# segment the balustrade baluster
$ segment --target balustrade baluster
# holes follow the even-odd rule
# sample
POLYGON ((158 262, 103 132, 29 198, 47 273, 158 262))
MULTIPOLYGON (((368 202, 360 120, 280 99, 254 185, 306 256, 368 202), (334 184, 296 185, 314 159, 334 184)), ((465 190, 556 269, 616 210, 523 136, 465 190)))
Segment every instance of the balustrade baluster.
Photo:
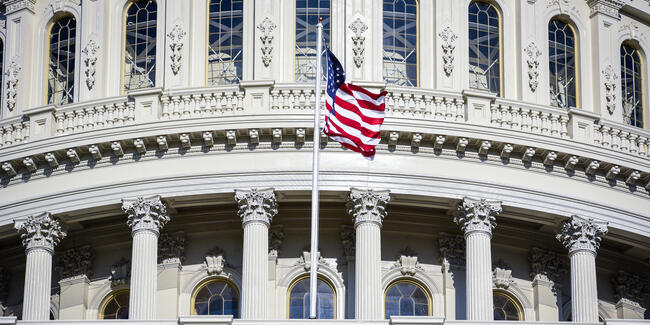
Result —
POLYGON ((56 127, 56 134, 59 135, 63 134, 65 130, 64 126, 65 120, 64 116, 62 113, 58 113, 55 115, 56 127))
POLYGON ((165 120, 170 119, 171 112, 169 107, 170 101, 170 100, 169 96, 165 95, 162 95, 161 97, 162 107, 162 111, 161 118, 165 120))
POLYGON ((460 98, 456 98, 458 99, 455 99, 456 103, 456 121, 463 121, 464 119, 464 100, 460 98))
POLYGON ((435 107, 434 118, 434 119, 438 120, 442 120, 443 119, 442 106, 443 98, 438 96, 434 98, 435 107))

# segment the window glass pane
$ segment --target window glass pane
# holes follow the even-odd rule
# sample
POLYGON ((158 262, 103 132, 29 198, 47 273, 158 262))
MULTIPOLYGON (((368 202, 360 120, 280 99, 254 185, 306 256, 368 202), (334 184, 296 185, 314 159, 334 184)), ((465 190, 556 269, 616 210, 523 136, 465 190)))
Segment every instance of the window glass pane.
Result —
POLYGON ((488 90, 499 94, 501 86, 500 39, 500 23, 497 9, 490 3, 479 1, 472 1, 469 6, 468 10, 469 26, 469 65, 470 87, 484 90, 488 90))
POLYGON ((243 0, 211 0, 209 3, 209 18, 207 59, 208 65, 208 85, 217 85, 234 84, 239 83, 242 77, 243 13, 243 0))
POLYGON ((549 23, 549 60, 550 82, 550 101, 552 106, 563 108, 576 107, 577 103, 576 96, 576 74, 575 65, 576 50, 575 46, 576 42, 574 31, 570 25, 557 19, 552 19, 549 23))
POLYGON ((123 90, 128 90, 152 87, 155 85, 156 61, 156 41, 157 5, 155 1, 151 0, 134 0, 128 8, 126 15, 125 38, 124 69, 124 83, 123 90))
POLYGON ((239 318, 239 294, 235 287, 228 282, 221 280, 213 280, 200 287, 198 292, 195 293, 194 304, 194 314, 199 315, 231 315, 235 318, 239 318))
MULTIPOLYGON (((309 319, 309 305, 310 301, 309 290, 309 278, 304 278, 294 284, 289 294, 289 319, 309 319)), ((318 292, 316 301, 317 307, 317 319, 335 319, 335 295, 332 287, 324 281, 318 278, 317 291, 318 292)))
POLYGON ((109 297, 105 303, 104 302, 103 307, 100 313, 100 319, 128 319, 129 297, 129 290, 125 290, 116 293, 109 297))
MULTIPOLYGON (((313 83, 316 79, 316 62, 317 26, 319 18, 323 18, 322 22, 323 26, 323 47, 329 46, 330 40, 330 0, 311 0, 309 1, 296 1, 295 52, 295 78, 296 82, 313 83)), ((326 60, 322 60, 322 70, 321 80, 325 81, 326 60)))
POLYGON ((638 50, 631 46, 624 44, 620 48, 621 62, 621 87, 623 98, 622 97, 623 117, 625 123, 638 127, 644 127, 643 112, 644 103, 643 102, 643 85, 641 75, 641 59, 638 50))
POLYGON ((522 320, 520 309, 513 299, 508 297, 504 293, 493 293, 494 315, 494 320, 512 320, 517 321, 522 320))
POLYGON ((385 318, 388 319, 392 316, 430 316, 430 300, 428 295, 421 286, 409 281, 398 281, 391 285, 386 292, 385 299, 385 318))
POLYGON ((68 16, 59 19, 54 22, 51 28, 49 38, 48 81, 47 79, 48 91, 48 104, 62 105, 73 102, 74 98, 74 76, 76 33, 76 20, 72 17, 68 16))
POLYGON ((384 0, 383 11, 383 78, 388 83, 403 86, 418 86, 418 80, 417 71, 418 57, 417 48, 418 44, 417 39, 417 23, 418 13, 416 0, 384 0))

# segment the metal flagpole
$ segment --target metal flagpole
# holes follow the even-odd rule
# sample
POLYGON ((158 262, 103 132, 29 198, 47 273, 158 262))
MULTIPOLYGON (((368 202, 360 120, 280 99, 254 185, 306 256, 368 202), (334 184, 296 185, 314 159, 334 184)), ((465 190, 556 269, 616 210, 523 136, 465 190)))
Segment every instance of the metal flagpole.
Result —
POLYGON ((319 167, 320 123, 321 85, 321 73, 322 67, 321 63, 322 57, 322 18, 320 18, 317 27, 317 45, 316 76, 314 122, 313 143, 312 183, 311 231, 310 286, 310 319, 316 319, 317 280, 318 258, 317 259, 318 249, 319 209, 319 187, 318 183, 319 167))

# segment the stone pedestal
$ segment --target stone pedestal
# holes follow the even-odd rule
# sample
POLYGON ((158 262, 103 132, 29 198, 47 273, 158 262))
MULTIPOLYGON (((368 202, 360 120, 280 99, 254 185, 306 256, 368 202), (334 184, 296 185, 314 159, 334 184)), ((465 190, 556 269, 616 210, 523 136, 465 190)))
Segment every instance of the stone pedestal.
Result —
POLYGON ((569 220, 564 223, 560 232, 556 237, 569 251, 571 279, 571 296, 573 321, 583 323, 593 323, 598 322, 598 303, 595 259, 597 250, 600 244, 601 236, 607 233, 607 223, 598 221, 575 215, 573 215, 569 220))
POLYGON ((88 307, 88 288, 90 281, 86 275, 81 275, 75 277, 63 279, 64 280, 59 281, 60 289, 60 302, 58 320, 82 320, 86 319, 86 311, 88 307))
POLYGON ((644 319, 646 309, 644 308, 638 303, 632 300, 624 298, 622 298, 615 304, 618 319, 644 319))
POLYGON ((157 307, 157 267, 158 237, 162 228, 169 220, 165 205, 161 202, 160 195, 146 198, 140 197, 134 200, 123 199, 122 210, 129 215, 127 223, 131 228, 133 240, 132 248, 130 294, 129 309, 129 320, 155 320, 157 307))
POLYGON ((348 212, 353 216, 356 240, 355 267, 355 319, 360 320, 380 320, 384 318, 382 314, 383 306, 383 297, 381 281, 381 225, 386 214, 385 207, 390 199, 389 191, 380 191, 351 189, 348 212))
POLYGON ((158 303, 157 310, 157 319, 175 319, 179 317, 178 312, 179 298, 181 294, 180 287, 181 262, 177 260, 175 261, 171 261, 165 261, 157 266, 158 272, 157 281, 158 285, 157 292, 157 299, 158 303))
POLYGON ((59 222, 53 218, 50 213, 44 213, 38 216, 30 216, 23 222, 16 221, 15 226, 20 235, 27 254, 25 276, 23 308, 22 320, 49 320, 52 270, 52 258, 54 251, 54 247, 66 236, 66 232, 61 226, 59 222))
POLYGON ((491 245, 492 229, 496 226, 495 216, 501 212, 501 202, 492 200, 464 198, 458 210, 458 214, 455 221, 464 233, 466 242, 466 298, 467 320, 493 320, 492 274, 491 245))
POLYGON ((561 299, 562 295, 560 290, 561 282, 568 270, 567 257, 563 254, 538 248, 533 248, 529 257, 530 264, 532 272, 530 274, 533 279, 533 300, 536 318, 537 321, 558 321, 560 313, 559 309, 562 304, 561 299))
POLYGON ((622 270, 619 270, 611 279, 613 285, 616 293, 614 296, 614 300, 618 302, 615 305, 617 313, 617 318, 622 319, 643 319, 645 314, 646 309, 641 306, 640 302, 642 302, 648 289, 650 289, 650 283, 648 283, 647 278, 636 274, 632 274, 622 270))
POLYGON ((554 283, 541 277, 537 277, 533 279, 533 300, 536 318, 535 321, 559 321, 559 313, 557 301, 557 297, 553 289, 554 283))
POLYGON ((242 219, 243 231, 242 287, 241 300, 241 319, 264 319, 268 317, 268 302, 267 283, 269 275, 268 270, 268 238, 269 228, 273 218, 277 213, 277 202, 273 189, 253 190, 237 190, 234 195, 239 208, 238 215, 242 219))

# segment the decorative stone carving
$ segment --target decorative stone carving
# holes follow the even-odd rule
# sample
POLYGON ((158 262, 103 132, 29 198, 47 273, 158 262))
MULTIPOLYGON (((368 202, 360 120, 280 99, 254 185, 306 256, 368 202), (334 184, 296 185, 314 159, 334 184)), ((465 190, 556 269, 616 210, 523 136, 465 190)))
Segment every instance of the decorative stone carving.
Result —
POLYGON ((84 275, 89 277, 93 275, 92 266, 94 255, 89 245, 80 247, 69 249, 56 255, 55 271, 60 275, 60 279, 64 279, 84 275))
POLYGON ((91 90, 95 83, 96 63, 98 58, 97 54, 100 48, 100 46, 92 39, 88 41, 82 52, 85 56, 84 62, 85 66, 86 84, 89 90, 91 90))
POLYGON ((45 249, 52 253, 54 252, 54 248, 61 240, 67 236, 66 228, 62 227, 59 221, 52 217, 51 213, 45 212, 36 216, 29 216, 23 223, 16 223, 15 227, 20 234, 21 240, 27 251, 38 248, 45 249))
POLYGON ((348 206, 348 213, 353 216, 355 227, 361 223, 366 222, 370 222, 375 223, 381 227, 383 220, 387 214, 386 210, 386 206, 390 199, 389 190, 377 191, 371 189, 365 190, 352 188, 349 195, 348 206))
POLYGON ((184 232, 178 232, 173 234, 166 233, 162 233, 159 238, 158 243, 158 263, 164 263, 162 264, 171 263, 182 263, 186 257, 184 256, 185 240, 186 238, 184 232))
POLYGON ((44 14, 51 14, 53 15, 60 11, 64 11, 66 5, 73 7, 79 7, 80 5, 80 0, 52 0, 47 6, 44 11, 44 14))
POLYGON ((488 153, 492 147, 492 141, 484 140, 482 142, 481 140, 481 145, 478 149, 478 154, 482 156, 487 156, 488 153))
POLYGON ((393 131, 392 130, 389 134, 388 145, 391 146, 396 146, 397 143, 399 139, 399 132, 393 131))
POLYGON ((526 60, 528 66, 529 86, 532 92, 535 92, 538 86, 539 67, 540 61, 539 63, 539 58, 542 53, 538 47, 536 46, 535 42, 531 41, 528 45, 524 50, 524 51, 527 56, 526 60))
POLYGON ((50 153, 52 152, 48 153, 44 156, 44 157, 47 162, 51 168, 56 168, 60 165, 59 164, 58 160, 54 153, 50 153))
POLYGON ((554 289, 557 288, 561 285, 561 280, 568 272, 568 262, 564 254, 548 251, 538 248, 533 248, 528 258, 531 264, 531 273, 530 275, 533 280, 550 281, 554 282, 554 289))
POLYGON ((208 275, 220 275, 224 273, 224 268, 226 265, 226 260, 224 256, 224 253, 222 249, 218 247, 214 247, 214 248, 210 250, 206 253, 205 260, 205 267, 206 265, 208 275))
POLYGON ((561 13, 566 13, 569 11, 573 11, 573 13, 578 14, 579 14, 579 12, 572 0, 547 0, 547 8, 556 7, 559 11, 561 13))
POLYGON ((181 67, 182 54, 183 40, 186 34, 181 25, 176 24, 166 36, 170 39, 169 44, 171 52, 170 55, 170 66, 173 73, 176 74, 178 73, 181 67))
POLYGON ((501 151, 500 157, 504 159, 509 159, 512 152, 513 152, 514 148, 515 147, 511 144, 509 144, 505 143, 501 151))
POLYGON ((365 51, 365 38, 364 34, 368 27, 366 23, 358 16, 348 27, 352 32, 351 39, 352 37, 353 45, 352 49, 353 51, 353 60, 357 68, 361 67, 364 61, 365 51))
POLYGON ((250 190, 235 190, 235 199, 238 205, 238 209, 237 213, 242 220, 242 224, 245 225, 249 222, 262 222, 270 226, 273 218, 277 213, 278 206, 275 194, 273 189, 252 189, 250 190))
POLYGON ((576 156, 571 156, 567 161, 564 168, 570 171, 575 170, 575 166, 579 163, 579 158, 576 156))
POLYGON ((492 276, 493 284, 496 288, 508 289, 514 282, 512 275, 512 271, 510 268, 506 268, 498 266, 493 267, 493 272, 492 276))
POLYGON ((129 283, 130 277, 131 266, 131 262, 123 257, 122 258, 112 265, 111 264, 110 273, 111 273, 110 277, 111 285, 114 286, 123 285, 129 283))
POLYGON ((260 40, 262 44, 261 49, 261 54, 262 61, 265 67, 267 67, 271 64, 273 47, 272 41, 274 37, 273 34, 273 30, 277 27, 275 23, 267 16, 257 27, 260 32, 260 40))
POLYGON ((597 14, 603 14, 620 21, 620 16, 619 11, 622 6, 626 3, 620 0, 588 0, 587 2, 590 8, 590 17, 597 14))
POLYGON ((578 251, 588 251, 596 254, 601 242, 602 236, 608 233, 607 225, 608 223, 576 215, 572 215, 569 220, 565 221, 562 226, 560 232, 556 235, 556 239, 562 243, 569 251, 569 254, 578 251))
POLYGON ((35 6, 36 0, 14 0, 12 1, 7 1, 4 3, 6 7, 5 8, 5 16, 8 16, 10 14, 20 10, 26 9, 32 12, 33 13, 35 13, 35 6))
POLYGON ((158 195, 152 197, 139 197, 135 199, 122 199, 122 210, 128 214, 127 225, 132 228, 132 234, 134 234, 138 231, 145 230, 152 231, 159 235, 161 228, 171 219, 167 214, 167 210, 165 206, 158 195))
POLYGON ((11 162, 3 162, 1 166, 2 169, 8 176, 13 177, 17 175, 17 171, 16 170, 11 162))
POLYGON ((491 235, 493 229, 496 225, 495 218, 502 210, 501 201, 482 199, 476 199, 465 197, 458 208, 458 215, 453 219, 458 224, 465 233, 465 235, 475 231, 485 232, 491 235))
POLYGON ((616 106, 615 99, 616 101, 616 80, 618 77, 615 72, 611 65, 609 65, 601 72, 603 73, 605 90, 606 106, 611 116, 613 114, 616 106))
MULTIPOLYGON (((14 110, 16 106, 18 87, 19 81, 19 75, 22 68, 16 61, 15 57, 8 65, 5 74, 6 78, 6 82, 7 106, 10 111, 14 110)), ((7 11, 9 10, 7 7, 7 11)))
POLYGON ((340 237, 341 241, 344 251, 344 256, 349 260, 350 258, 354 259, 356 255, 356 233, 353 227, 346 226, 341 226, 340 237))
POLYGON ((440 233, 439 236, 438 241, 440 253, 440 258, 443 265, 447 269, 451 266, 457 266, 464 267, 466 263, 466 257, 465 253, 466 243, 464 237, 460 235, 452 235, 444 233, 440 233))
POLYGON ((269 250, 269 255, 272 256, 277 257, 280 251, 281 246, 285 236, 282 228, 278 226, 275 226, 270 229, 269 234, 269 244, 268 242, 269 250))
POLYGON ((639 26, 635 23, 633 21, 626 24, 622 24, 619 29, 619 33, 623 33, 627 39, 642 40, 646 41, 646 37, 644 33, 639 31, 639 26))
POLYGON ((441 37, 442 42, 441 44, 443 52, 442 53, 443 64, 443 68, 447 76, 450 76, 453 71, 454 67, 454 60, 455 42, 458 37, 448 25, 439 34, 440 39, 441 37))
POLYGON ((423 270, 418 261, 418 257, 414 256, 400 255, 397 260, 394 264, 394 267, 399 269, 402 275, 414 276, 417 272, 423 270))
POLYGON ((647 290, 650 289, 650 284, 646 277, 645 279, 635 274, 633 274, 620 270, 611 278, 611 279, 615 292, 614 298, 616 302, 622 299, 628 300, 629 303, 639 306, 639 303, 648 297, 648 293, 647 290))
MULTIPOLYGON (((309 272, 311 268, 311 252, 305 248, 303 249, 299 258, 295 265, 303 265, 305 272, 309 272)), ((322 257, 322 256, 319 250, 316 254, 317 254, 317 260, 319 265, 324 265, 336 270, 337 268, 337 263, 331 259, 326 259, 322 257)))

